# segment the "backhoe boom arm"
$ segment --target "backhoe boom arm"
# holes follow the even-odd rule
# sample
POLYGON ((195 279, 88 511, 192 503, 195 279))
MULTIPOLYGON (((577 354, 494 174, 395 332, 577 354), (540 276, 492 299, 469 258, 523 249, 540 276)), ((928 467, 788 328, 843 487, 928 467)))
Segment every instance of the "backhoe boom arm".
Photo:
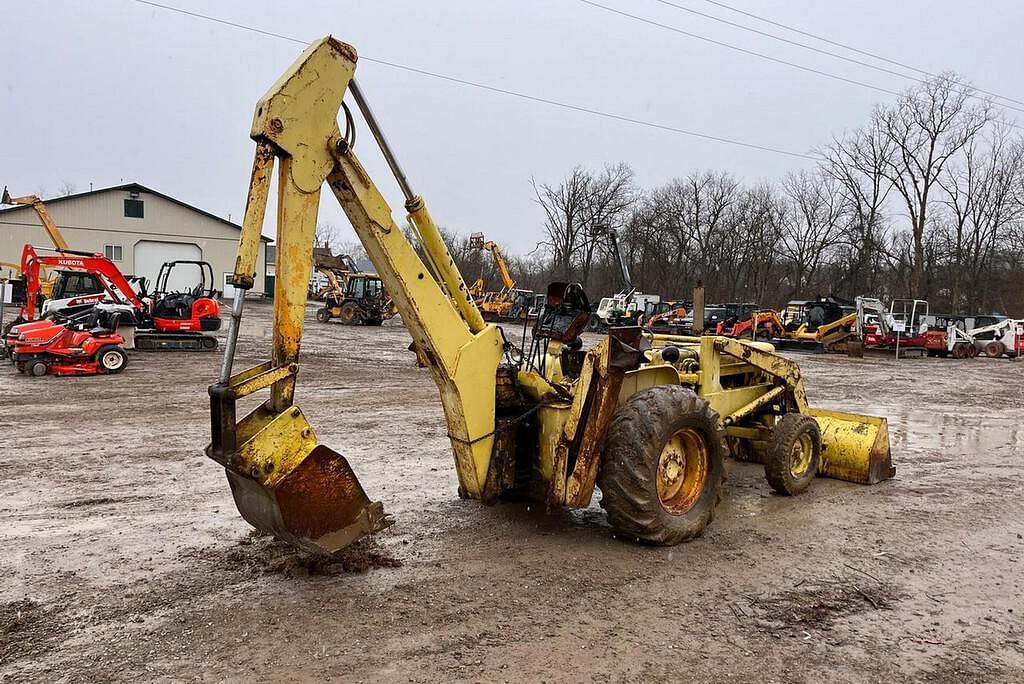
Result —
POLYGON ((496 370, 505 350, 499 328, 485 324, 422 199, 414 193, 353 78, 357 57, 352 47, 328 37, 313 43, 257 104, 251 135, 257 146, 233 281, 237 289, 220 381, 211 387, 212 442, 206 453, 226 467, 239 510, 250 523, 302 547, 329 552, 388 524, 380 504, 370 502, 343 457, 318 444, 310 426, 293 402, 318 206, 322 184, 327 183, 345 212, 439 388, 462 490, 478 498, 486 477, 494 441, 496 370), (278 170, 276 286, 271 361, 235 374, 231 373, 246 289, 251 288, 274 162, 278 170), (386 201, 354 154, 350 139, 339 130, 337 119, 346 92, 352 95, 405 196, 409 218, 431 268, 426 265, 393 217, 386 201), (235 400, 268 386, 271 399, 236 424, 235 400))

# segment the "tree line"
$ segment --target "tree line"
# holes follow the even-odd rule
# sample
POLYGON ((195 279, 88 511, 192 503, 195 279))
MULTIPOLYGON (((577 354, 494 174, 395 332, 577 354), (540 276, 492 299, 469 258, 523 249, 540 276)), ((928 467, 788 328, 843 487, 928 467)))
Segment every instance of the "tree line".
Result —
MULTIPOLYGON (((944 74, 908 89, 895 102, 877 105, 866 124, 837 136, 814 154, 818 161, 775 182, 745 183, 721 170, 698 170, 654 188, 640 188, 626 162, 596 170, 577 167, 558 183, 533 183, 534 196, 544 215, 543 239, 533 252, 508 259, 520 286, 542 292, 551 280, 579 280, 594 299, 618 291, 624 286, 607 237, 614 230, 636 289, 674 299, 688 299, 696 281, 703 281, 709 301, 748 301, 777 308, 789 300, 829 295, 851 300, 860 294, 882 298, 912 297, 930 300, 932 311, 1024 315, 1024 141, 1019 127, 1003 119, 995 106, 953 74, 944 74)), ((482 272, 493 290, 500 287, 489 255, 469 249, 466 237, 445 229, 444 234, 457 263, 470 281, 482 272)))

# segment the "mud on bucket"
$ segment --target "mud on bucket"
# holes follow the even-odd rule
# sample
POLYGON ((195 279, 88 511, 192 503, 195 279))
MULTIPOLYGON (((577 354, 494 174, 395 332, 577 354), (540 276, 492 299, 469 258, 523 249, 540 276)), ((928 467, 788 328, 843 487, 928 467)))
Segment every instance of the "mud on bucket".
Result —
POLYGON ((251 525, 307 551, 323 554, 333 553, 364 536, 384 529, 394 521, 384 513, 381 503, 369 499, 346 459, 329 447, 318 445, 308 423, 297 406, 275 416, 261 406, 238 425, 239 447, 227 468, 227 475, 238 511, 251 525))
POLYGON ((886 418, 818 409, 811 409, 806 412, 817 420, 822 438, 822 460, 819 472, 822 476, 863 484, 874 484, 895 476, 895 469, 892 464, 887 422, 886 418))

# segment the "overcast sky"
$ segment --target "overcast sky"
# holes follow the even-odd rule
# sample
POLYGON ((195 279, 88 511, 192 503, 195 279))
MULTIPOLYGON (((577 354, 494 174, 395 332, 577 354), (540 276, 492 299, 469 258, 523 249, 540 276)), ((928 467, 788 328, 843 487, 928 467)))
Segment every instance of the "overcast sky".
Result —
MULTIPOLYGON (((296 44, 125 0, 5 2, 0 27, 0 181, 16 193, 44 191, 53 196, 65 181, 81 190, 135 181, 237 222, 243 210, 252 153, 248 132, 256 100, 302 50, 296 44)), ((572 0, 388 0, 295 2, 160 0, 166 4, 306 40, 329 34, 355 46, 362 55, 678 128, 796 152, 808 152, 842 130, 864 123, 873 105, 892 96, 736 52, 572 0)), ((592 168, 622 161, 632 166, 640 184, 650 187, 698 169, 724 169, 749 182, 774 179, 812 162, 555 108, 362 61, 356 73, 416 190, 426 198, 436 221, 465 234, 478 230, 519 252, 530 250, 542 234, 542 216, 529 182, 555 183, 577 164, 592 168)), ((969 3, 958 0, 861 0, 857 2, 723 0, 726 4, 930 71, 956 70, 984 89, 1024 101, 1020 73, 1024 60, 1024 3, 1011 0, 969 3)), ((908 81, 761 37, 649 0, 593 0, 649 20, 891 90, 903 89, 908 81)), ((812 41, 700 0, 672 0, 677 4, 804 42, 812 41)), ((400 197, 364 132, 357 150, 402 217, 400 197)), ((320 215, 355 238, 329 193, 320 215)))

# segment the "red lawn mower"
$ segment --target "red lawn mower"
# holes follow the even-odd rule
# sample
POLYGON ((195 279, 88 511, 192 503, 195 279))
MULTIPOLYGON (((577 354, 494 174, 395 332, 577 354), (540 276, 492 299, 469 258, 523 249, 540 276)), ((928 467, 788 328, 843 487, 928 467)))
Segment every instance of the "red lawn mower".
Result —
POLYGON ((42 321, 50 325, 37 325, 28 330, 19 331, 11 358, 19 371, 32 376, 55 375, 91 375, 120 373, 127 366, 128 357, 123 347, 125 340, 117 331, 122 315, 131 315, 131 307, 117 304, 100 304, 87 313, 77 315, 64 322, 42 321))

